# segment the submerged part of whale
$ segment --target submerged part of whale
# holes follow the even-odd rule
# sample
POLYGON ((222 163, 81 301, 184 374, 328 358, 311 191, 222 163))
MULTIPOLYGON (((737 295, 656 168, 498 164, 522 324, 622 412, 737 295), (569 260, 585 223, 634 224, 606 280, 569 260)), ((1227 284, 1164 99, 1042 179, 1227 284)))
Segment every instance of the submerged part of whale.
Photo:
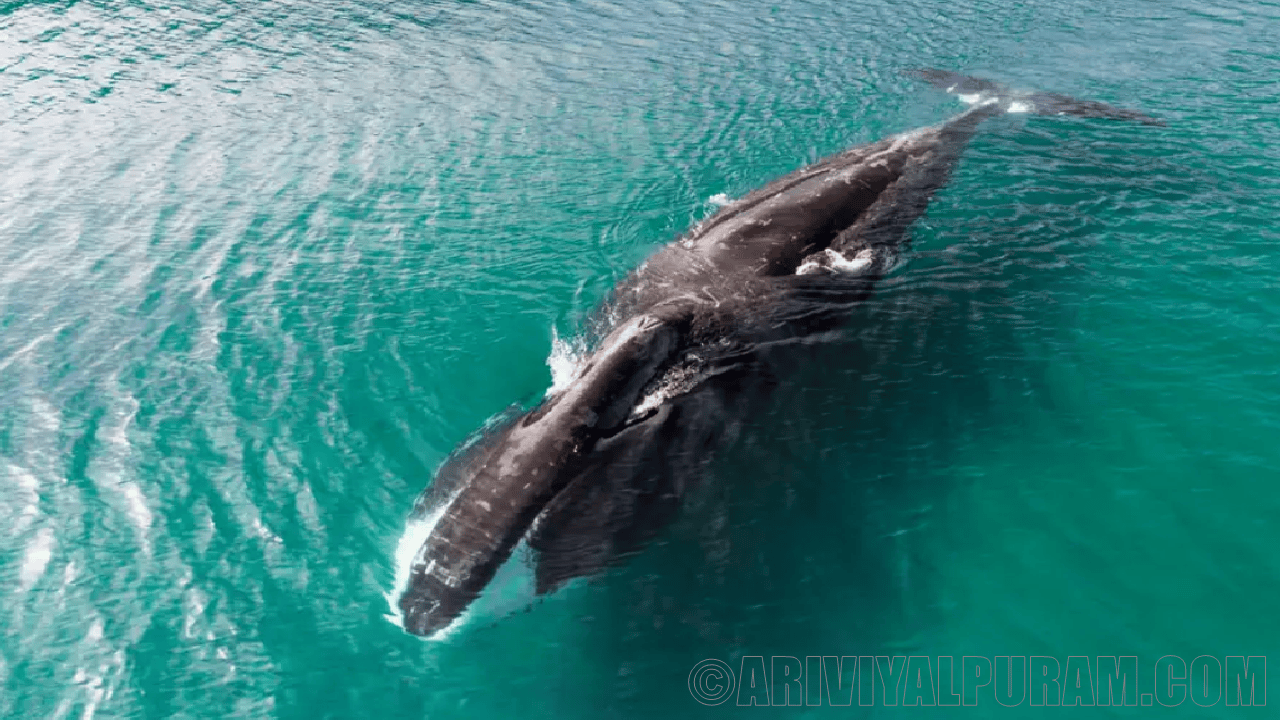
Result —
POLYGON ((726 206, 678 240, 660 249, 616 287, 592 329, 597 339, 567 382, 557 385, 535 409, 494 423, 445 461, 415 509, 423 536, 408 565, 395 609, 408 632, 430 636, 446 628, 469 607, 522 540, 533 550, 537 591, 544 593, 571 579, 595 573, 626 552, 639 548, 674 516, 717 438, 732 427, 734 408, 751 382, 768 382, 768 374, 750 372, 766 349, 836 326, 898 260, 910 225, 921 216, 982 121, 1011 110, 1159 123, 1141 113, 1045 93, 1018 94, 992 82, 932 69, 910 73, 970 101, 973 107, 946 122, 844 151, 780 178, 726 206))

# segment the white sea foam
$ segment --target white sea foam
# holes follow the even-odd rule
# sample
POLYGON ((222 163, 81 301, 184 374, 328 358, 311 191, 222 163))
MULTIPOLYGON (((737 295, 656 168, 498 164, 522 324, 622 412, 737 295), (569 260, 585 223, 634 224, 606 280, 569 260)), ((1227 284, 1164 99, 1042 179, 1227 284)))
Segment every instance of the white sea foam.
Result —
POLYGON ((29 590, 43 575, 52 557, 52 553, 55 542, 54 531, 50 528, 46 527, 40 529, 28 547, 23 559, 19 572, 19 585, 22 590, 29 590))
POLYGON ((23 468, 15 465, 7 465, 7 475, 13 482, 0 493, 0 512, 11 519, 10 531, 13 537, 19 537, 35 520, 39 514, 39 483, 35 475, 23 468))
MULTIPOLYGON (((998 97, 990 94, 982 93, 956 93, 956 96, 959 100, 968 105, 973 105, 977 104, 986 105, 1001 101, 998 97)), ((1010 102, 1005 112, 1009 114, 1022 114, 1035 112, 1035 106, 1028 102, 1015 100, 1010 102)))
POLYGON ((411 571, 425 542, 440 521, 453 499, 448 501, 421 517, 412 518, 407 522, 394 555, 394 579, 392 588, 385 596, 388 601, 391 612, 385 617, 399 627, 404 628, 404 618, 398 601, 408 587, 411 571))
MULTIPOLYGON (((432 641, 443 641, 463 627, 476 623, 496 620, 529 606, 536 598, 536 588, 532 560, 532 551, 523 540, 509 558, 499 569, 482 593, 462 614, 445 627, 425 639, 432 641)), ((398 601, 408 588, 413 566, 422 560, 420 553, 423 546, 456 498, 456 495, 420 517, 410 518, 398 543, 394 557, 395 571, 392 589, 385 594, 391 611, 385 619, 404 629, 404 617, 398 601)))
POLYGON ((150 532, 153 522, 153 515, 141 487, 128 470, 133 449, 128 439, 129 428, 133 423, 140 404, 136 399, 117 385, 112 394, 119 407, 115 409, 109 422, 103 424, 99 432, 104 452, 93 460, 91 475, 105 496, 118 495, 122 509, 136 530, 141 548, 146 556, 152 555, 150 532))
POLYGON ((844 273, 857 274, 869 267, 872 263, 872 258, 868 256, 864 257, 864 253, 860 253, 856 258, 848 259, 838 253, 828 251, 832 261, 831 267, 836 270, 844 273))
MULTIPOLYGON (((874 257, 872 251, 866 249, 862 250, 852 259, 845 257, 838 252, 828 248, 823 252, 828 261, 824 268, 837 272, 847 274, 860 274, 873 264, 874 257)), ((797 269, 795 274, 800 275, 814 274, 822 271, 824 266, 820 259, 810 259, 801 264, 797 269)))
POLYGON ((584 352, 579 340, 568 341, 561 338, 553 326, 552 331, 552 347, 546 362, 551 371, 552 383, 547 392, 548 395, 561 391, 568 387, 577 376, 584 352))
MULTIPOLYGON (((532 551, 523 540, 508 560, 501 565, 480 596, 468 606, 466 610, 445 627, 424 639, 436 642, 445 640, 461 629, 470 625, 498 620, 532 604, 536 598, 536 584, 532 559, 532 551)), ((420 518, 413 519, 407 524, 395 552, 395 577, 392 590, 386 593, 391 612, 384 617, 399 627, 404 628, 404 618, 398 601, 408 587, 413 565, 420 560, 420 550, 452 503, 452 499, 420 518)))

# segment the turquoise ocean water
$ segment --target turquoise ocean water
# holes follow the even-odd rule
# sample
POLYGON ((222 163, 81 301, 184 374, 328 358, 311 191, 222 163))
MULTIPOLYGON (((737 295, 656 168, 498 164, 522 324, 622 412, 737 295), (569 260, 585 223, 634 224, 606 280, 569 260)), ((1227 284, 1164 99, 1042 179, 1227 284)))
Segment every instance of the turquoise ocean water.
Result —
POLYGON ((1196 706, 1079 709, 1004 707, 987 698, 975 708, 705 708, 689 695, 689 671, 702 659, 820 655, 1137 656, 1145 674, 1160 656, 1268 656, 1280 674, 1280 282, 1280 5, 1242 0, 621 2, 598 0, 355 3, 213 1, 15 2, 0 5, 0 717, 551 718, 753 716, 860 717, 1267 717, 1270 710, 1196 706), (627 564, 507 618, 428 644, 388 620, 397 545, 413 502, 445 455, 494 414, 545 391, 553 337, 568 338, 618 277, 729 197, 840 148, 945 119, 962 106, 898 73, 923 64, 1140 109, 1168 120, 1164 129, 1093 120, 1008 116, 988 123, 915 232, 914 254, 851 319, 846 337, 813 347, 716 461, 705 500, 627 564))

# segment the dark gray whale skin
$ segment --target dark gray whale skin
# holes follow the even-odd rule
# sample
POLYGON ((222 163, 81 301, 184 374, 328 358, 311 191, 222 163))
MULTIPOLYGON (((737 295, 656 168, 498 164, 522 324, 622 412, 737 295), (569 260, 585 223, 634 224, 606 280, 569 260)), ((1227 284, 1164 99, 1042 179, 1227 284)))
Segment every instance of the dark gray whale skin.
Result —
POLYGON ((398 602, 407 631, 428 637, 452 623, 481 592, 523 538, 536 553, 537 591, 544 593, 570 579, 591 574, 644 543, 674 515, 702 456, 726 425, 753 348, 831 328, 897 261, 911 225, 922 214, 982 121, 1008 111, 1014 101, 1039 114, 1068 114, 1160 124, 1140 113, 1053 94, 1017 95, 994 83, 935 69, 909 73, 945 90, 982 96, 973 107, 944 123, 846 150, 774 181, 728 205, 676 241, 660 249, 616 287, 601 316, 599 338, 566 387, 550 392, 535 409, 497 423, 447 460, 415 508, 416 515, 440 514, 412 562, 409 581, 398 602))

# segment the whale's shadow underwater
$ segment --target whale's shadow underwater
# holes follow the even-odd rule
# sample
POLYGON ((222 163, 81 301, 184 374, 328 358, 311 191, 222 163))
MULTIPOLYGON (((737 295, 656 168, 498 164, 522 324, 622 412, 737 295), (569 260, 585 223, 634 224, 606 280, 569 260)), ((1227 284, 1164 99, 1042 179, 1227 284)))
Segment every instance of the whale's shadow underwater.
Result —
POLYGON ((849 149, 780 178, 730 204, 653 255, 618 284, 583 332, 589 347, 566 382, 557 384, 535 408, 498 417, 446 460, 414 508, 402 581, 392 600, 406 630, 426 637, 438 634, 459 619, 521 543, 527 543, 537 594, 550 592, 570 580, 591 575, 641 547, 677 516, 684 501, 695 491, 716 448, 736 432, 738 422, 777 380, 778 354, 840 328, 900 259, 912 225, 948 176, 982 121, 1007 112, 1078 116, 1162 124, 1140 113, 1050 93, 1016 93, 995 83, 939 70, 914 70, 910 74, 964 98, 972 107, 946 122, 849 149))

